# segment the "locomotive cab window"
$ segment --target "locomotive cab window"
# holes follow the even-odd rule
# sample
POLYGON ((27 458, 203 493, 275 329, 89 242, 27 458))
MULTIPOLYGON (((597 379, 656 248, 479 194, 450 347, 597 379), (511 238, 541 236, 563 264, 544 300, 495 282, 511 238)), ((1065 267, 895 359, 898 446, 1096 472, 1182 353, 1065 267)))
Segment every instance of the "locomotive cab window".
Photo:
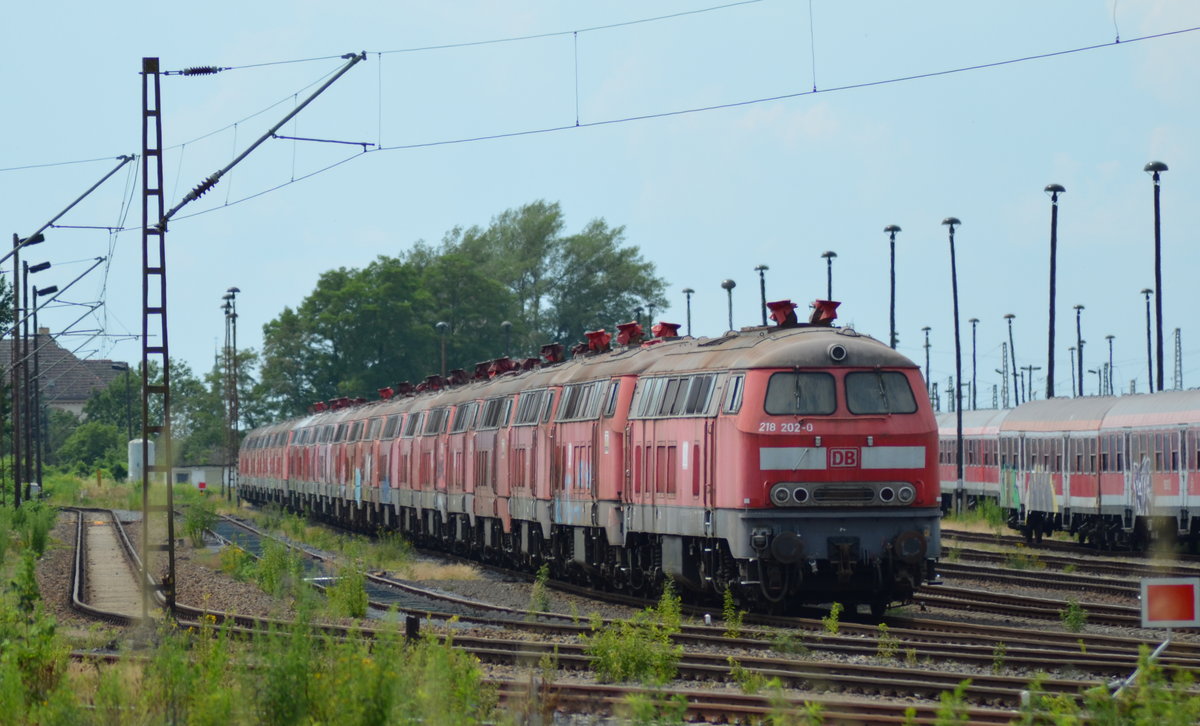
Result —
POLYGON ((836 411, 836 397, 834 379, 832 375, 822 372, 778 372, 771 375, 768 383, 764 406, 766 413, 773 415, 830 415, 836 411))
POLYGON ((460 433, 468 429, 474 421, 477 403, 471 402, 459 405, 456 409, 451 428, 451 433, 460 433))
POLYGON ((740 409, 742 401, 744 377, 743 375, 735 375, 730 378, 726 388, 725 398, 722 411, 727 414, 736 414, 740 409))
POLYGON ((846 400, 849 411, 854 414, 910 414, 917 412, 917 404, 908 380, 904 374, 896 371, 862 371, 848 373, 845 377, 846 400))

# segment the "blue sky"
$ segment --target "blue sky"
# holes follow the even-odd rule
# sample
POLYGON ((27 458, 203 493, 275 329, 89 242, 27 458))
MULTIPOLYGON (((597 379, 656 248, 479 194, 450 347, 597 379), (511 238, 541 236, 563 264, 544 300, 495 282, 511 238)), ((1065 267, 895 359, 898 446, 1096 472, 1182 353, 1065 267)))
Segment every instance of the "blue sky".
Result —
MULTIPOLYGON (((239 286, 239 344, 258 348, 261 326, 311 291, 321 271, 407 250, 417 240, 436 242, 453 226, 485 225, 499 212, 539 199, 560 202, 571 232, 597 217, 619 226, 667 281, 672 307, 655 317, 684 322, 684 287, 693 287, 693 329, 704 336, 726 329, 725 278, 733 278, 736 326, 760 320, 756 265, 767 264, 767 297, 807 303, 825 293, 824 250, 835 250, 834 298, 842 301, 840 322, 886 341, 888 334, 887 224, 899 224, 897 316, 901 351, 924 365, 922 327, 931 326, 932 379, 944 386, 955 370, 946 217, 955 215, 963 338, 969 347, 968 317, 978 317, 979 400, 990 404, 1007 313, 1013 313, 1017 365, 1041 365, 1033 386, 1045 392, 1050 182, 1067 187, 1060 206, 1056 389, 1070 394, 1067 347, 1075 344, 1074 304, 1081 304, 1086 367, 1108 358, 1104 335, 1113 335, 1117 387, 1146 390, 1144 287, 1153 287, 1152 185, 1142 166, 1155 158, 1170 164, 1162 186, 1166 371, 1171 385, 1173 328, 1182 328, 1185 386, 1200 385, 1200 327, 1191 324, 1200 270, 1200 158, 1196 146, 1200 80, 1200 31, 1135 42, 1134 38, 1200 27, 1200 4, 1164 1, 923 3, 763 0, 641 23, 595 28, 720 6, 721 2, 422 2, 120 4, 120 8, 72 1, 8 8, 9 37, 0 76, 10 110, 0 120, 0 221, 22 236, 38 228, 114 166, 113 156, 140 152, 140 58, 158 55, 164 68, 265 65, 196 78, 162 78, 167 206, 228 161, 306 95, 305 88, 342 66, 341 53, 366 50, 368 56, 280 133, 404 148, 363 153, 355 146, 270 140, 199 201, 182 210, 169 230, 171 352, 198 372, 208 369, 225 332, 219 300, 228 286, 239 286), (862 85, 1092 46, 1093 50, 879 85, 862 85), (392 51, 545 34, 540 38, 421 51, 392 51), (782 96, 786 98, 676 115, 661 114, 782 96), (538 130, 558 130, 461 143, 436 143, 538 130), (345 158, 340 167, 288 184, 345 158)), ((64 286, 100 255, 111 259, 64 295, 68 301, 105 303, 74 329, 105 332, 63 336, 61 343, 91 357, 138 360, 140 313, 140 233, 58 228, 22 258, 55 264, 36 281, 64 286)), ((133 192, 127 227, 140 219, 137 181, 122 171, 60 222, 69 225, 120 226, 123 201, 133 192)), ((73 306, 42 311, 42 322, 57 333, 83 311, 73 306)))

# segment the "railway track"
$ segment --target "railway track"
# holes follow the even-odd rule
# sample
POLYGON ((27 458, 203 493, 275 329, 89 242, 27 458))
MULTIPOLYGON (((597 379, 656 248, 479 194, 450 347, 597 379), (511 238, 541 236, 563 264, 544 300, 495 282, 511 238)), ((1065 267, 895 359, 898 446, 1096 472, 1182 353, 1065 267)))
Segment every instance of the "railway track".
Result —
MULTIPOLYGON (((899 639, 901 649, 912 651, 921 662, 966 663, 986 668, 996 665, 996 643, 1005 643, 1004 662, 1010 666, 1051 671, 1069 661, 1078 671, 1111 677, 1128 673, 1136 663, 1139 645, 1158 645, 1149 640, 1071 633, 1037 633, 1035 638, 1026 630, 934 620, 892 617, 885 619, 892 637, 899 639)), ((785 617, 747 614, 746 625, 761 625, 763 629, 745 628, 744 637, 729 638, 724 625, 708 626, 685 622, 674 639, 679 643, 696 647, 734 647, 754 651, 771 650, 781 635, 780 630, 799 635, 802 649, 846 656, 874 656, 878 651, 879 623, 841 623, 842 635, 830 635, 822 619, 785 617)), ((592 627, 545 616, 550 614, 503 608, 511 616, 503 623, 506 628, 558 636, 585 635, 592 627)), ((551 583, 554 588, 571 594, 601 599, 639 609, 651 604, 640 598, 604 593, 565 583, 551 583)), ((1200 667, 1200 646, 1193 648, 1181 642, 1164 656, 1165 663, 1182 667, 1200 667)), ((986 592, 966 601, 953 600, 954 606, 980 611, 978 603, 990 596, 986 592)), ((1041 603, 1032 611, 1037 617, 1058 619, 1058 612, 1041 603)), ((704 608, 684 606, 685 613, 703 619, 704 608)), ((499 571, 527 580, 527 574, 499 571)), ((261 536, 272 536, 255 528, 247 528, 261 536)), ((432 592, 431 597, 444 597, 444 593, 432 592)), ((469 616, 463 622, 478 622, 469 616)), ((1011 614, 1011 607, 999 611, 1011 614)), ((234 520, 241 528, 248 525, 234 520)))
POLYGON ((1051 552, 1079 555, 1090 552, 1096 553, 1108 558, 1117 558, 1135 560, 1157 560, 1165 557, 1200 569, 1200 555, 1173 552, 1118 550, 1099 549, 1093 545, 1061 540, 1045 539, 1038 543, 1029 542, 1021 535, 973 532, 950 529, 941 529, 942 542, 958 542, 968 544, 987 544, 1011 547, 1021 547, 1038 553, 1051 552))
POLYGON ((76 545, 70 600, 71 607, 82 614, 120 625, 131 625, 141 620, 143 613, 143 588, 140 582, 140 567, 132 546, 114 513, 109 511, 76 509, 76 545))

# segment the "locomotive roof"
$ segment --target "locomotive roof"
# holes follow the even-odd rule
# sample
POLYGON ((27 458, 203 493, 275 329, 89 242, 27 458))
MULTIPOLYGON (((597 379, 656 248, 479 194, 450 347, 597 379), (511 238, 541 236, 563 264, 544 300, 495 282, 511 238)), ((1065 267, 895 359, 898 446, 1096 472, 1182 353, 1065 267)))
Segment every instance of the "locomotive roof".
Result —
POLYGON ((877 340, 848 328, 810 327, 752 327, 717 338, 673 338, 636 346, 621 347, 602 354, 578 356, 561 363, 412 396, 405 396, 314 414, 290 421, 287 428, 392 414, 416 408, 425 409, 508 395, 528 390, 633 375, 663 375, 759 368, 799 368, 860 367, 917 368, 911 360, 877 340), (830 356, 830 347, 839 343, 847 352, 843 361, 835 362, 830 356))

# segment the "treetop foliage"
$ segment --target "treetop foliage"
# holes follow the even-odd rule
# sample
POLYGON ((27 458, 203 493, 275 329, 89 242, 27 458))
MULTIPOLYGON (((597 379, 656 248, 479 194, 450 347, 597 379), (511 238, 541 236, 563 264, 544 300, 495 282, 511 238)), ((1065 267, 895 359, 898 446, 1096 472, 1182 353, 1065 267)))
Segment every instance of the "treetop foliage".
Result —
POLYGON ((264 327, 261 382, 255 393, 266 409, 282 416, 302 413, 312 402, 342 396, 373 396, 379 388, 441 372, 444 349, 446 371, 509 354, 515 358, 533 356, 545 342, 570 343, 583 339, 584 331, 632 320, 637 306, 665 307, 664 282, 634 246, 624 244, 624 227, 611 227, 602 219, 591 220, 579 233, 567 234, 560 205, 539 201, 500 213, 487 227, 452 228, 437 247, 421 242, 395 256, 382 255, 362 269, 339 268, 322 274, 315 288, 296 309, 286 308, 264 327), (438 333, 438 322, 447 324, 445 336, 438 333), (500 325, 505 320, 512 324, 507 334, 500 325))

